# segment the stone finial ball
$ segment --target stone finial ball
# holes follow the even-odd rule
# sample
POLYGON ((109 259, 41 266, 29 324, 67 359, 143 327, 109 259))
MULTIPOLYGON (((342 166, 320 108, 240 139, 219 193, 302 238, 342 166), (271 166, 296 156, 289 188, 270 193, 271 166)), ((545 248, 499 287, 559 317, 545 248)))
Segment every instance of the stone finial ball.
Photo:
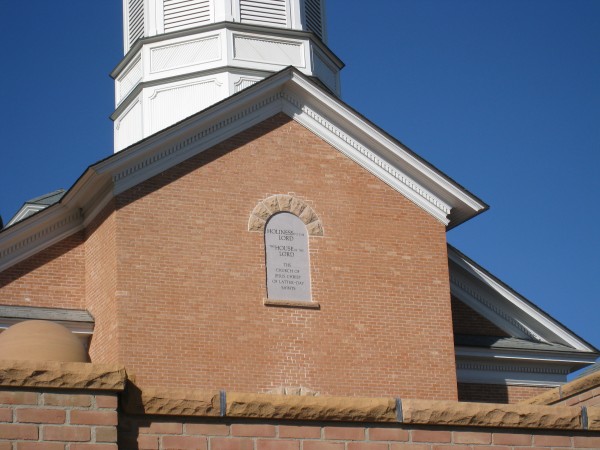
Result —
POLYGON ((75 362, 89 362, 88 355, 80 339, 65 327, 54 322, 41 320, 28 320, 13 325, 0 334, 0 359, 11 360, 50 361, 75 362))

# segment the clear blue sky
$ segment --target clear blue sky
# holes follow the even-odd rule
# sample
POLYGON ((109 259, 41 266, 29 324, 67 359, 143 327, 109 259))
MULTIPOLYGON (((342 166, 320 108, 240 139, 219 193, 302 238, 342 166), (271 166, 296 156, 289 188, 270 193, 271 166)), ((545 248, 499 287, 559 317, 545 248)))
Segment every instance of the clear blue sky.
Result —
MULTIPOLYGON (((600 0, 377 0, 365 3, 361 0, 328 0, 329 47, 348 65, 342 72, 343 100, 491 205, 491 210, 448 233, 449 241, 594 345, 600 346, 600 213, 598 207, 600 183, 600 0)), ((121 1, 31 0, 26 8, 19 2, 2 2, 4 23, 0 30, 2 56, 0 125, 1 129, 0 212, 6 222, 25 200, 61 187, 69 188, 88 165, 112 153, 112 124, 108 118, 113 109, 113 84, 108 74, 122 56, 121 1)))

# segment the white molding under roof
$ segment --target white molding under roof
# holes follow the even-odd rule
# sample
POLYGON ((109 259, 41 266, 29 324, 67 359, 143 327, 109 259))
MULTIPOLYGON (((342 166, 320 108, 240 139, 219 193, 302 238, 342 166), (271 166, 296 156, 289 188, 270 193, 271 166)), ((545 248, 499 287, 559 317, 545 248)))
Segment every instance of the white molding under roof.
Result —
POLYGON ((593 353, 538 350, 531 351, 514 349, 481 348, 461 346, 455 346, 457 378, 458 383, 471 383, 517 385, 554 387, 567 382, 567 375, 581 368, 593 363, 597 355, 593 353))
POLYGON ((7 268, 79 230, 89 223, 114 196, 192 157, 280 112, 284 113, 316 134, 354 161, 405 196, 449 228, 453 227, 487 209, 487 205, 420 158, 350 108, 337 98, 296 70, 289 68, 244 90, 90 167, 58 203, 35 215, 0 232, 0 271, 7 268))
POLYGON ((511 288, 453 247, 449 245, 448 250, 451 294, 512 336, 542 342, 561 344, 580 352, 589 352, 597 356, 598 350, 541 310, 524 297, 512 290, 511 288))
POLYGON ((513 386, 515 385, 522 386, 554 387, 562 385, 567 382, 567 376, 571 371, 566 367, 559 366, 559 367, 540 364, 524 364, 519 362, 463 360, 457 360, 456 364, 457 372, 457 383, 489 384, 513 386))

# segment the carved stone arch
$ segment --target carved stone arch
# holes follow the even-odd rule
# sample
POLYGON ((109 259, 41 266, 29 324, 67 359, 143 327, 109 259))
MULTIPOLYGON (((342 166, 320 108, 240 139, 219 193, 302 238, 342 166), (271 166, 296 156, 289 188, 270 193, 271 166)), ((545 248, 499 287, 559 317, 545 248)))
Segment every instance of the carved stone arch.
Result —
POLYGON ((248 231, 255 232, 264 232, 265 225, 271 216, 280 212, 288 212, 297 216, 306 225, 308 236, 323 236, 323 227, 320 219, 314 210, 304 201, 292 195, 280 194, 276 194, 268 197, 258 203, 251 213, 248 223, 248 231))

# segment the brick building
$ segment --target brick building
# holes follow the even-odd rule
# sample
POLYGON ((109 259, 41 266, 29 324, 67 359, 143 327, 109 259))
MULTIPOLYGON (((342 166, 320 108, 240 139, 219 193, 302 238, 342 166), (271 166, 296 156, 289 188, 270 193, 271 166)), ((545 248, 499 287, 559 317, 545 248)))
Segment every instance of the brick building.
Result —
MULTIPOLYGON (((343 65, 327 46, 322 2, 315 0, 223 1, 125 0, 125 57, 113 73, 116 82, 115 155, 91 165, 70 189, 29 202, 0 233, 0 325, 4 328, 27 319, 52 320, 70 328, 86 344, 92 365, 124 365, 146 414, 152 410, 145 398, 158 391, 208 391, 206 416, 305 420, 305 416, 230 411, 224 392, 246 392, 259 404, 262 394, 316 394, 320 397, 389 397, 430 401, 515 403, 565 383, 567 374, 592 363, 599 354, 596 349, 446 242, 446 231, 487 210, 486 204, 339 99, 339 72, 343 65)), ((101 391, 123 392, 123 372, 107 372, 72 382, 70 388, 99 390, 53 404, 49 393, 31 392, 29 397, 10 393, 6 402, 40 407, 50 422, 64 424, 67 417, 88 444, 106 442, 97 436, 111 433, 117 402, 101 391), (64 404, 92 410, 79 414, 57 412, 64 404), (89 382, 117 376, 118 382, 89 382)), ((188 442, 191 448, 204 448, 211 436, 294 437, 301 431, 287 425, 197 424, 168 423, 147 428, 143 419, 120 416, 124 443, 134 435, 134 447, 173 448, 164 442, 188 442)), ((423 430, 344 431, 317 427, 326 439, 369 440, 425 439, 423 430)), ((409 403, 403 412, 395 402, 373 414, 362 404, 353 408, 359 413, 328 416, 317 398, 318 420, 390 420, 420 409, 409 403)), ((58 389, 51 381, 30 384, 38 376, 15 363, 14 387, 58 389)), ((431 431, 431 442, 470 443, 477 435, 457 436, 447 431, 431 431)), ((50 366, 46 373, 78 371, 68 366, 50 366)), ((491 434, 480 437, 484 444, 503 443, 491 434)), ((25 427, 16 439, 27 441, 34 433, 25 427)), ((172 414, 188 416, 180 402, 172 414)), ((130 411, 141 411, 129 394, 130 411)), ((163 404, 154 414, 169 415, 163 404)), ((544 437, 528 441, 544 445, 544 437)), ((71 442, 63 436, 52 441, 71 442)))

